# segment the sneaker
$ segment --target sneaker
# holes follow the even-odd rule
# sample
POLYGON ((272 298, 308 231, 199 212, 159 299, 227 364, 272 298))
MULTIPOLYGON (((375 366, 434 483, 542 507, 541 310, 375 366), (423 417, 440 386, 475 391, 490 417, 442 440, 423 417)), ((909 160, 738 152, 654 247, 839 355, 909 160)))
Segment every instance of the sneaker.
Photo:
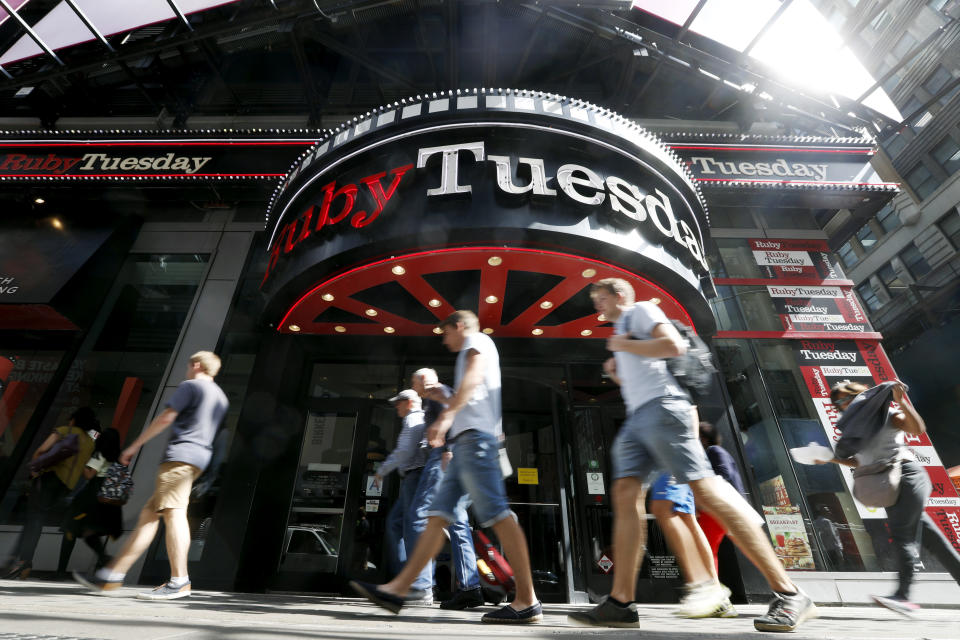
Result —
POLYGON ((730 590, 719 582, 709 582, 687 588, 685 595, 681 599, 680 606, 673 614, 685 618, 700 618, 719 617, 721 611, 732 606, 729 600, 730 590))
POLYGON ((486 614, 481 617, 481 622, 487 623, 506 624, 527 624, 540 622, 543 619, 541 603, 538 602, 533 605, 522 610, 516 610, 509 604, 497 610, 486 614))
POLYGON ((461 589, 456 591, 450 599, 441 602, 440 608, 447 610, 462 610, 482 606, 485 604, 481 587, 480 586, 469 589, 461 589))
POLYGON ((913 618, 915 613, 921 609, 920 606, 906 599, 896 595, 886 596, 871 595, 871 597, 876 603, 908 618, 913 618))
POLYGON ((136 595, 136 599, 147 600, 172 600, 187 597, 191 595, 191 583, 188 582, 178 587, 173 586, 168 582, 147 592, 141 592, 136 595))
POLYGON ((122 586, 122 581, 109 581, 101 579, 95 574, 86 574, 74 571, 72 574, 74 580, 85 587, 94 592, 106 595, 119 595, 118 591, 122 586))
POLYGON ((738 613, 731 601, 728 598, 713 615, 708 617, 723 618, 738 618, 738 613))
POLYGON ((358 581, 350 581, 349 585, 355 592, 371 601, 375 604, 397 615, 405 603, 403 598, 380 590, 377 585, 358 581))
POLYGON ((630 628, 639 627, 639 619, 636 604, 631 603, 626 607, 617 606, 607 598, 590 610, 568 614, 568 621, 572 624, 580 626, 593 626, 630 628))
POLYGON ((767 614, 754 619, 755 630, 763 631, 772 631, 789 632, 793 631, 804 621, 818 616, 817 610, 811 599, 801 591, 793 595, 786 595, 774 592, 774 599, 770 602, 767 614))
POLYGON ((411 589, 403 599, 403 606, 420 607, 429 607, 433 606, 434 602, 432 590, 427 590, 411 589))

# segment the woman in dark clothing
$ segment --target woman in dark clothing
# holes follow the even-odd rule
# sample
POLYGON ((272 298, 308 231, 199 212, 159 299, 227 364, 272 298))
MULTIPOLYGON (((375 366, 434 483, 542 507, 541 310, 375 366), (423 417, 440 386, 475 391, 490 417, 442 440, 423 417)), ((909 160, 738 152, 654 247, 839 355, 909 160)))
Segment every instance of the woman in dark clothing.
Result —
MULTIPOLYGON (((904 444, 904 434, 920 435, 926 430, 924 421, 910 404, 904 402, 904 386, 898 382, 892 387, 893 400, 900 406, 899 410, 888 408, 884 423, 854 456, 816 462, 822 464, 830 462, 855 468, 884 460, 896 459, 900 462, 902 473, 897 501, 886 509, 888 524, 896 552, 899 569, 899 581, 897 591, 891 596, 872 596, 875 602, 908 617, 920 607, 909 600, 909 594, 919 558, 919 546, 921 542, 936 558, 960 585, 960 556, 924 509, 933 486, 925 469, 912 459, 904 444)), ((843 382, 834 386, 831 392, 831 401, 839 411, 845 411, 857 395, 867 390, 867 386, 853 382, 843 382)))
POLYGON ((100 502, 97 497, 110 466, 117 461, 121 450, 120 436, 118 430, 109 428, 97 439, 95 450, 82 472, 87 479, 87 485, 75 496, 68 509, 61 529, 64 533, 64 538, 61 544, 58 573, 65 573, 77 539, 81 537, 97 556, 97 568, 106 564, 109 558, 106 554, 103 535, 115 539, 122 535, 122 509, 120 505, 100 502))
POLYGON ((100 431, 100 424, 91 408, 81 406, 71 416, 68 424, 56 428, 34 452, 31 461, 37 460, 54 449, 58 442, 75 437, 76 453, 44 468, 32 472, 25 521, 16 544, 14 554, 0 573, 0 579, 26 578, 32 570, 32 560, 42 532, 42 528, 49 513, 59 508, 63 501, 77 485, 84 465, 89 459, 95 447, 95 441, 100 431))

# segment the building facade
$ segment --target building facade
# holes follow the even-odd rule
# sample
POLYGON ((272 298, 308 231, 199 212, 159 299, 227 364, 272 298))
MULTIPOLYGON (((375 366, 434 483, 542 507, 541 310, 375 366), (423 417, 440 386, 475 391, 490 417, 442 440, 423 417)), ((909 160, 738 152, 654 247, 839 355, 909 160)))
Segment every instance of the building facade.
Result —
MULTIPOLYGON (((386 77, 390 98, 374 102, 355 69, 347 98, 329 86, 328 101, 350 116, 330 130, 259 127, 244 129, 7 131, 0 168, 0 190, 12 209, 0 232, 0 381, 0 553, 11 544, 23 520, 25 462, 37 444, 77 406, 93 406, 102 421, 129 437, 147 425, 173 391, 190 353, 213 347, 225 360, 219 379, 232 403, 210 466, 191 501, 191 577, 199 588, 340 593, 348 577, 384 578, 382 532, 397 485, 374 488, 369 479, 395 442, 398 423, 387 402, 420 366, 433 366, 450 381, 453 360, 433 330, 453 308, 472 308, 501 350, 506 448, 517 473, 506 481, 509 499, 529 537, 537 592, 547 601, 581 602, 608 591, 612 572, 609 447, 624 413, 618 390, 600 375, 609 323, 594 314, 586 288, 594 278, 618 276, 710 340, 721 374, 700 415, 718 426, 786 568, 820 602, 862 602, 892 575, 884 514, 855 503, 840 469, 800 466, 788 454, 793 447, 836 439, 828 386, 841 378, 877 383, 897 375, 843 265, 830 256, 834 216, 870 220, 897 198, 897 185, 874 172, 875 141, 830 125, 789 132, 775 122, 722 121, 742 95, 707 73, 678 66, 665 55, 671 39, 631 22, 650 50, 612 31, 622 17, 462 4, 493 24, 543 20, 528 42, 511 43, 533 90, 473 88, 454 77, 449 90, 400 91, 390 70, 361 55, 361 67, 386 77), (566 66, 590 77, 553 79, 582 89, 584 100, 550 89, 530 45, 550 34, 558 61, 565 50, 558 42, 586 43, 566 66), (822 507, 829 507, 842 534, 843 560, 832 559, 814 523, 822 507), (593 40, 616 45, 620 76, 603 66, 611 56, 593 40), (634 97, 632 73, 645 80, 634 97)), ((936 436, 909 443, 936 482, 927 509, 957 545, 959 501, 933 446, 936 436)), ((648 558, 638 585, 645 601, 672 601, 681 582, 676 562, 651 521, 648 558)), ((721 575, 742 600, 766 598, 763 581, 731 547, 724 550, 721 575)), ((147 497, 163 442, 145 446, 134 468, 137 491, 125 514, 128 528, 147 497)), ((438 14, 393 4, 388 16, 350 15, 377 35, 394 19, 436 30, 438 14)), ((950 604, 960 593, 926 556, 917 601, 950 604)), ((52 515, 33 563, 41 578, 56 570, 61 533, 52 515)), ((142 583, 162 578, 168 569, 159 543, 133 572, 142 583)), ((332 51, 344 43, 330 34, 327 14, 318 35, 332 51)), ((91 561, 79 548, 66 566, 84 569, 91 561)), ((449 566, 439 563, 438 588, 451 588, 449 566)), ((450 49, 464 56, 476 54, 472 40, 450 49)), ((280 32, 274 19, 267 31, 272 48, 280 32)), ((496 79, 496 57, 480 65, 496 79)))

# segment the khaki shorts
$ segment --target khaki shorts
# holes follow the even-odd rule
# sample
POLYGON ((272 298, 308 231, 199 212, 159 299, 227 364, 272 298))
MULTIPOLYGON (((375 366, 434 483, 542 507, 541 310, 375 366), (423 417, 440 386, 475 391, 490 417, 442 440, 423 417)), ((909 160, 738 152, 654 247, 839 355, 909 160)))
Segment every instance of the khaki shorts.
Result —
POLYGON ((165 462, 160 465, 156 477, 154 492, 144 508, 158 512, 168 509, 180 508, 186 509, 189 503, 190 493, 194 480, 200 475, 202 470, 195 466, 181 462, 165 462))

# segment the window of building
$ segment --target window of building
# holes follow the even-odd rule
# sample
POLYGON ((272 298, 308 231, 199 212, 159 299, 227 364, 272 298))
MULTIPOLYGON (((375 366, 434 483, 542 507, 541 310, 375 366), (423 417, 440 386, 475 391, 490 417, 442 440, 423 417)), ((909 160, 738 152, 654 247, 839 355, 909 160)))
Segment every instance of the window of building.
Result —
POLYGON ((876 215, 876 219, 885 234, 887 234, 898 228, 901 224, 900 218, 896 213, 892 205, 888 203, 876 215))
POLYGON ((951 73, 941 65, 938 66, 921 86, 929 93, 931 97, 937 94, 952 78, 951 73))
POLYGON ((738 278, 761 278, 765 277, 759 265, 747 240, 743 239, 716 238, 715 242, 722 266, 723 277, 738 278))
POLYGON ((757 224, 752 215, 750 209, 743 207, 711 207, 710 212, 710 222, 712 228, 756 228, 757 224))
POLYGON ((882 305, 872 286, 868 281, 854 287, 863 304, 869 311, 877 311, 882 305))
POLYGON ((854 251, 850 242, 849 241, 840 246, 836 252, 836 254, 845 267, 849 267, 857 262, 858 258, 854 251))
POLYGON ((883 29, 891 20, 891 15, 885 10, 881 10, 871 22, 870 24, 871 28, 875 31, 879 31, 883 29))
POLYGON ((894 297, 902 293, 906 290, 907 286, 889 263, 877 271, 877 275, 880 279, 890 296, 894 297))
POLYGON ((807 209, 787 209, 777 208, 764 211, 762 215, 766 228, 771 229, 803 229, 807 230, 820 228, 815 219, 811 211, 807 209))
POLYGON ((875 233, 871 226, 869 224, 865 224, 856 232, 856 236, 865 250, 869 252, 873 247, 877 240, 875 233))
POLYGON ((948 136, 932 149, 931 154, 936 162, 943 168, 946 174, 950 175, 959 170, 960 170, 960 144, 948 136))
POLYGON ((946 5, 949 0, 928 0, 927 5, 933 10, 938 12, 946 5))
POLYGON ((902 261, 912 276, 916 279, 920 278, 931 271, 931 267, 914 243, 910 243, 899 255, 902 261))
POLYGON ((890 158, 894 158, 907 146, 907 140, 905 136, 898 133, 886 140, 883 144, 884 150, 890 158))
POLYGON ((939 182, 923 164, 919 164, 909 171, 905 176, 907 182, 916 195, 917 198, 922 201, 931 195, 937 189, 939 182))
POLYGON ((917 43, 917 41, 908 31, 900 38, 892 50, 892 54, 899 60, 903 59, 917 43))
POLYGON ((955 249, 960 249, 960 211, 952 210, 938 223, 940 229, 952 244, 955 249))

